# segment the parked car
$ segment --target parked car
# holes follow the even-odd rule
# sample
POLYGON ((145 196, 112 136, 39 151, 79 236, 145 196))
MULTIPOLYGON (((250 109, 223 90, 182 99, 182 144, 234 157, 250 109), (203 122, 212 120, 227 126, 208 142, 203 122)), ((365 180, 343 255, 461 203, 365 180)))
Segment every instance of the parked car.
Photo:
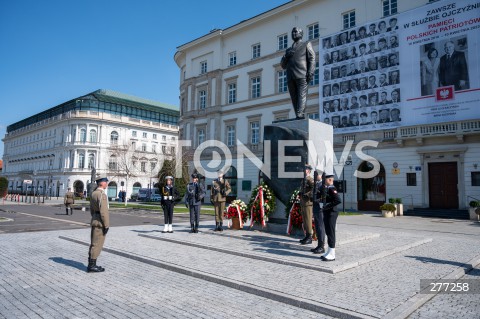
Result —
POLYGON ((151 194, 150 201, 156 202, 160 202, 161 200, 161 196, 158 194, 153 194, 152 196, 151 194))

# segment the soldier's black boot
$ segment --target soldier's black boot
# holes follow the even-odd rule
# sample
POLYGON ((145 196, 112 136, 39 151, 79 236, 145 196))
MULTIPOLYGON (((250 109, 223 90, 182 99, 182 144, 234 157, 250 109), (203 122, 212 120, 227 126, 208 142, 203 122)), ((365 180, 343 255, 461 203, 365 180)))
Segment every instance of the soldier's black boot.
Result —
POLYGON ((312 252, 315 254, 321 254, 325 253, 324 244, 325 243, 319 242, 316 248, 311 249, 311 253, 312 252))
POLYGON ((195 233, 194 223, 191 223, 191 229, 190 233, 195 233))
POLYGON ((70 208, 70 215, 73 215, 73 208, 70 208))
POLYGON ((219 224, 220 223, 216 222, 214 231, 219 231, 219 224))
POLYGON ((308 234, 302 239, 298 241, 302 244, 304 243, 302 242, 304 242, 308 239, 309 235, 308 234))
POLYGON ((70 209, 66 208, 66 215, 69 215, 69 210, 70 209))
POLYGON ((106 270, 102 267, 96 265, 96 259, 89 259, 89 263, 87 268, 87 272, 102 272, 106 270))
POLYGON ((310 244, 312 243, 312 239, 311 235, 309 235, 305 238, 307 239, 302 240, 300 243, 303 245, 310 244))
POLYGON ((219 231, 221 231, 222 233, 223 229, 223 221, 219 223, 219 231))
POLYGON ((198 226, 199 226, 198 222, 195 222, 194 229, 194 233, 198 233, 198 226))

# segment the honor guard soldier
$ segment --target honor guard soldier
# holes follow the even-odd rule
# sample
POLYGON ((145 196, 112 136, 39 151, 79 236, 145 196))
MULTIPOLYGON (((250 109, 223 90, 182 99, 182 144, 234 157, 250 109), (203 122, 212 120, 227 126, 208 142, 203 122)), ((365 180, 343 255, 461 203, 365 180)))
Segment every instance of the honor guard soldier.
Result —
POLYGON ((187 189, 185 201, 186 206, 189 208, 190 213, 190 217, 191 229, 190 233, 198 233, 199 219, 200 211, 202 202, 201 202, 205 195, 205 191, 203 185, 198 182, 199 178, 198 173, 194 173, 191 175, 192 181, 187 185, 187 189))
POLYGON ((174 180, 172 176, 165 176, 166 184, 162 188, 161 206, 162 206, 164 213, 164 217, 165 223, 163 233, 173 233, 173 225, 172 227, 173 219, 173 214, 174 206, 176 201, 179 197, 179 192, 173 184, 173 180, 174 180))
POLYGON ((223 213, 225 209, 226 200, 226 196, 231 192, 231 188, 229 182, 223 178, 223 172, 219 170, 218 174, 218 178, 212 182, 211 194, 210 199, 214 206, 215 212, 215 218, 216 224, 215 231, 223 231, 223 213))
POLYGON ((66 207, 66 215, 68 215, 70 210, 70 215, 74 214, 73 213, 73 209, 72 205, 73 205, 75 201, 74 198, 74 194, 71 190, 71 188, 68 188, 66 193, 64 197, 64 203, 66 207))
POLYGON ((309 164, 306 164, 304 168, 304 176, 299 193, 300 202, 302 219, 303 219, 303 227, 306 233, 305 238, 299 241, 303 245, 312 243, 312 237, 313 233, 312 224, 312 209, 313 204, 312 199, 314 182, 312 177, 310 175, 312 168, 309 164))
POLYGON ((89 256, 87 272, 104 272, 104 268, 96 265, 96 261, 103 247, 106 235, 109 229, 109 205, 106 190, 108 181, 107 177, 103 177, 96 180, 97 188, 93 191, 90 202, 90 210, 92 218, 91 221, 91 244, 89 250, 89 256))
POLYGON ((325 228, 323 218, 323 202, 324 194, 326 189, 322 179, 322 174, 320 174, 316 171, 314 175, 315 185, 314 183, 313 198, 313 211, 315 230, 317 235, 318 243, 316 248, 310 250, 315 254, 322 254, 326 251, 324 250, 325 240, 325 228))
POLYGON ((334 261, 335 259, 336 225, 336 221, 338 217, 338 213, 335 208, 339 204, 341 203, 341 200, 337 190, 333 184, 334 180, 334 175, 325 175, 325 188, 326 186, 325 196, 323 199, 323 216, 325 228, 328 244, 328 249, 325 254, 321 256, 321 259, 325 261, 334 261))

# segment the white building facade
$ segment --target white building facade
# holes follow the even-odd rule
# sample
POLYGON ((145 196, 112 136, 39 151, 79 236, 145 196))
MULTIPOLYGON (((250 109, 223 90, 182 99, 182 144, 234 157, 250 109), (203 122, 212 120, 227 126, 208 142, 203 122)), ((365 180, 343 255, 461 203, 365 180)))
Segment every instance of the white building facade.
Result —
POLYGON ((4 164, 3 175, 9 179, 9 193, 33 193, 50 196, 63 196, 69 187, 79 196, 86 195, 88 184, 92 182, 92 169, 95 169, 95 177, 106 175, 109 179, 108 196, 115 199, 120 191, 127 191, 127 198, 142 188, 152 188, 158 182, 157 175, 165 158, 171 158, 177 149, 178 139, 178 107, 139 98, 108 90, 99 90, 64 103, 8 126, 4 140, 4 164), (28 186, 24 181, 33 181, 28 186))
MULTIPOLYGON (((178 47, 174 58, 180 70, 180 139, 192 140, 193 149, 207 140, 217 140, 227 145, 233 155, 233 167, 228 174, 235 187, 235 196, 246 201, 259 179, 259 168, 246 158, 243 174, 236 159, 238 140, 261 160, 263 152, 263 127, 275 121, 295 118, 286 84, 286 72, 281 69, 280 61, 287 48, 293 44, 289 33, 294 26, 304 29, 304 40, 310 40, 317 54, 317 72, 309 88, 306 115, 312 119, 324 119, 321 107, 323 76, 319 71, 324 61, 319 55, 321 38, 382 19, 425 6, 433 8, 441 7, 444 1, 413 0, 337 1, 295 0, 222 30, 216 29, 201 37, 178 47)), ((480 199, 480 173, 478 167, 480 155, 480 117, 476 115, 466 119, 410 125, 390 126, 384 129, 348 132, 334 131, 334 148, 338 163, 335 171, 337 180, 345 180, 345 209, 378 210, 380 205, 390 198, 401 198, 405 205, 420 208, 451 209, 453 215, 455 210, 466 208, 472 198, 480 199), (378 160, 380 164, 380 171, 375 178, 361 179, 354 172, 371 170, 371 162, 357 155, 355 149, 363 140, 370 140, 379 144, 375 147, 365 148, 364 153, 378 160), (351 149, 344 151, 351 144, 351 149)), ((204 168, 210 162, 211 152, 204 152, 201 157, 204 168)))

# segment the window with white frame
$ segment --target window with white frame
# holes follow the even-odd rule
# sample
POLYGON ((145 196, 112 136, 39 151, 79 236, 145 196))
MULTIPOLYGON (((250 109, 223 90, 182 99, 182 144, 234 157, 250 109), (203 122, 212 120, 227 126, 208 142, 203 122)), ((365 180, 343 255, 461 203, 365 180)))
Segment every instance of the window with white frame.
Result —
POLYGON ((205 143, 205 129, 202 128, 197 130, 197 146, 203 143, 204 141, 205 143))
POLYGON ((318 38, 319 36, 319 24, 317 23, 308 26, 308 40, 312 40, 318 38))
POLYGON ((147 138, 147 132, 143 132, 142 134, 143 138, 147 138))
POLYGON ((319 63, 317 58, 316 61, 316 65, 314 75, 310 83, 310 85, 318 85, 319 83, 319 63))
POLYGON ((91 129, 90 132, 90 142, 93 143, 97 142, 97 133, 95 129, 91 129))
POLYGON ((92 153, 90 153, 88 157, 88 168, 91 169, 95 166, 95 155, 92 153))
POLYGON ((175 154, 175 147, 173 146, 170 148, 171 154, 175 154))
POLYGON ((162 135, 162 141, 166 141, 166 136, 164 135, 162 135))
POLYGON ((204 61, 200 62, 200 74, 208 73, 207 72, 207 61, 204 61))
POLYGON ((152 136, 152 138, 156 140, 157 138, 157 134, 154 133, 152 136))
POLYGON ((251 77, 251 99, 258 98, 261 96, 261 76, 251 77))
POLYGON ((253 121, 251 122, 250 123, 250 143, 253 145, 255 145, 259 143, 260 137, 260 125, 259 121, 253 121))
POLYGON ((237 87, 236 83, 229 83, 228 86, 228 104, 231 104, 236 102, 237 96, 237 87))
POLYGON ((80 142, 85 143, 86 141, 86 130, 87 129, 83 128, 81 129, 80 130, 80 142))
POLYGON ((156 153, 156 144, 152 144, 152 152, 155 153, 156 153))
POLYGON ((206 104, 207 94, 206 90, 200 90, 199 93, 198 97, 199 109, 204 109, 206 108, 206 104))
POLYGON ((146 143, 142 143, 142 144, 141 148, 142 152, 146 152, 147 151, 147 147, 146 143))
POLYGON ((227 146, 229 146, 230 147, 235 145, 235 125, 228 125, 227 128, 227 146))
POLYGON ((254 44, 252 47, 252 59, 255 59, 260 57, 261 55, 261 46, 258 42, 258 44, 254 44))
POLYGON ((287 81, 286 70, 281 70, 277 72, 278 80, 278 92, 281 93, 287 92, 287 81))
POLYGON ((133 130, 132 133, 132 137, 137 137, 137 131, 133 130))
POLYGON ((356 22, 355 19, 355 10, 348 12, 342 14, 343 18, 343 28, 346 29, 350 28, 355 27, 356 22))
POLYGON ((141 172, 144 172, 145 174, 146 170, 146 162, 143 162, 142 160, 141 165, 141 172))
POLYGON ((113 144, 118 144, 118 140, 119 136, 118 132, 114 131, 112 131, 110 135, 110 143, 113 144))
POLYGON ((229 66, 233 66, 237 64, 237 60, 236 51, 232 52, 230 52, 228 56, 229 56, 229 66))
POLYGON ((395 14, 398 12, 397 9, 397 0, 383 0, 383 16, 387 16, 395 14))
POLYGON ((112 170, 116 170, 117 168, 117 159, 115 155, 111 155, 109 159, 109 169, 112 170))
POLYGON ((166 152, 166 146, 164 145, 162 145, 162 154, 165 154, 166 152))
POLYGON ((288 46, 288 36, 287 34, 283 34, 283 35, 278 36, 278 50, 283 50, 287 48, 288 46))
POLYGON ((131 143, 131 148, 132 150, 136 150, 136 142, 134 141, 132 142, 131 143))
POLYGON ((154 162, 150 162, 150 171, 154 171, 156 167, 156 164, 158 163, 154 162))
POLYGON ((83 153, 79 153, 78 158, 78 168, 84 168, 85 166, 85 154, 83 153))

